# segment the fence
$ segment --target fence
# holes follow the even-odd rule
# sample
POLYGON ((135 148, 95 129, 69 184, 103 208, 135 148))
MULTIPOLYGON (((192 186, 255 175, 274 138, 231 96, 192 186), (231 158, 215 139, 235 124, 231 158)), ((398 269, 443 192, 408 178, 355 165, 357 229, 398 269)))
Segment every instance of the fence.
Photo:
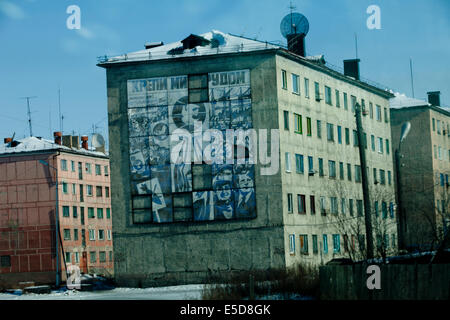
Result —
POLYGON ((371 274, 367 274, 367 264, 357 264, 353 265, 332 265, 320 267, 320 298, 324 300, 445 300, 450 299, 450 264, 436 264, 432 265, 424 264, 389 264, 379 265, 381 278, 381 289, 368 290, 366 283, 371 274))

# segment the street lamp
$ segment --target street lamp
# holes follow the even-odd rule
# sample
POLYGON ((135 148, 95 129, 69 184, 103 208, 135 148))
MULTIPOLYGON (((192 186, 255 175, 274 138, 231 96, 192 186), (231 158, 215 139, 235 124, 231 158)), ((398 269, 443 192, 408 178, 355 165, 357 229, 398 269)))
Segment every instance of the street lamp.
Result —
POLYGON ((401 145, 404 140, 408 135, 411 128, 411 123, 408 121, 402 125, 400 139, 398 147, 395 153, 396 180, 397 180, 396 186, 397 188, 398 215, 399 228, 398 229, 399 235, 398 239, 399 243, 399 249, 405 249, 405 236, 406 218, 403 210, 402 199, 402 189, 400 177, 400 170, 401 166, 400 161, 401 156, 400 153, 401 145))
POLYGON ((60 283, 59 266, 59 250, 58 245, 59 239, 58 241, 59 235, 59 214, 58 205, 59 207, 58 198, 58 169, 50 165, 45 161, 43 160, 39 160, 40 163, 49 167, 50 168, 54 169, 56 173, 56 204, 55 225, 55 241, 56 263, 56 287, 59 287, 60 283))

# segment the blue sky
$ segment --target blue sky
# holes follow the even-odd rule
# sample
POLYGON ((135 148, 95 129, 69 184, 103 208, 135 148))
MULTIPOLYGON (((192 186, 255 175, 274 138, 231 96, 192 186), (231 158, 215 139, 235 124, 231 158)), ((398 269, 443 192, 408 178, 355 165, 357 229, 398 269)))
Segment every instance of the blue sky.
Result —
MULTIPOLYGON (((18 139, 29 135, 25 96, 38 96, 31 100, 33 135, 50 138, 51 132, 59 130, 58 109, 58 87, 61 91, 61 105, 64 118, 64 134, 90 134, 96 124, 96 131, 107 135, 106 71, 96 66, 97 56, 120 54, 143 49, 145 42, 161 41, 168 43, 183 39, 191 33, 200 34, 214 29, 267 41, 284 41, 280 33, 280 21, 289 11, 289 0, 186 0, 182 1, 128 0, 57 0, 0 0, 0 138, 11 136, 15 132, 18 139), (66 10, 69 5, 78 5, 81 10, 81 30, 69 30, 66 26, 67 15, 66 10)), ((358 35, 358 56, 361 60, 361 76, 380 83, 394 90, 411 96, 409 58, 413 58, 415 98, 426 99, 426 91, 440 90, 442 105, 450 105, 450 0, 293 0, 296 10, 309 18, 310 30, 306 40, 307 55, 324 54, 327 61, 341 67, 342 60, 355 57, 354 33, 358 35), (368 5, 377 4, 381 10, 381 30, 369 30, 366 25, 368 5)))

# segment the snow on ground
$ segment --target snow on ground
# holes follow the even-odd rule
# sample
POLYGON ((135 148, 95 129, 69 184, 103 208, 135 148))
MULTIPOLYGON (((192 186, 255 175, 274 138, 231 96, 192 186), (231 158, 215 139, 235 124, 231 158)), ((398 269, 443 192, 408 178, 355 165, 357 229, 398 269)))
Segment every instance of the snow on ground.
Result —
POLYGON ((49 294, 26 294, 19 296, 4 293, 0 293, 0 300, 200 300, 203 287, 203 285, 181 285, 183 286, 178 286, 140 289, 138 288, 116 288, 112 290, 88 292, 74 291, 58 292, 54 291, 49 294))

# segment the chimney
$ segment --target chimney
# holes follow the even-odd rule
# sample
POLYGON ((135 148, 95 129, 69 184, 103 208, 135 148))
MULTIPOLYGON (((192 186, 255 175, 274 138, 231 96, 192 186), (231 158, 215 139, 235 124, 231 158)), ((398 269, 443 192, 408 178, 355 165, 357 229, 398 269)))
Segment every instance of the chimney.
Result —
POLYGON ((54 143, 60 145, 62 145, 62 133, 60 132, 54 132, 54 143))
POLYGON ((288 49, 289 51, 294 53, 303 57, 305 56, 305 34, 301 33, 302 34, 292 34, 285 36, 287 37, 288 45, 288 49))
POLYGON ((360 74, 359 65, 360 59, 350 59, 348 60, 344 60, 344 75, 352 77, 357 80, 360 80, 360 74))
POLYGON ((62 138, 62 144, 67 147, 70 148, 72 148, 72 136, 70 135, 64 135, 62 138))
POLYGON ((165 43, 161 42, 147 43, 149 42, 145 43, 145 49, 150 49, 161 46, 165 45, 163 44, 165 43))
POLYGON ((82 148, 86 149, 84 150, 89 150, 88 147, 88 136, 82 136, 81 138, 82 144, 82 148))
POLYGON ((431 105, 436 106, 440 106, 440 91, 435 91, 431 92, 427 92, 428 97, 428 101, 431 105))
POLYGON ((12 138, 4 138, 4 143, 7 144, 12 142, 12 138))
POLYGON ((79 136, 72 136, 71 138, 72 142, 70 143, 72 143, 72 147, 78 149, 80 149, 79 136))

